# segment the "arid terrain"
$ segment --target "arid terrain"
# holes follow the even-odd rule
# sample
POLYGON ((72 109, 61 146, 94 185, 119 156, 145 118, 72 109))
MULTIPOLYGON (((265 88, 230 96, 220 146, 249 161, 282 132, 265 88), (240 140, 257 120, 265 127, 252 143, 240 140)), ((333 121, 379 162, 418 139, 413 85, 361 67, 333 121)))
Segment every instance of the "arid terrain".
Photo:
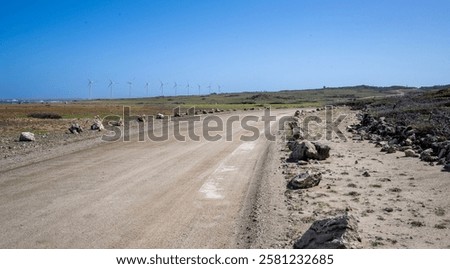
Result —
MULTIPOLYGON (((346 139, 333 133, 331 140, 325 140, 325 101, 314 101, 316 106, 310 106, 313 94, 309 93, 304 105, 274 104, 271 113, 277 120, 266 126, 260 121, 251 123, 253 132, 238 123, 246 116, 255 116, 260 119, 271 102, 270 96, 249 94, 239 105, 222 104, 218 96, 214 105, 204 103, 196 106, 209 111, 198 115, 200 122, 213 115, 225 123, 237 116, 239 120, 231 123, 232 129, 210 133, 222 135, 218 141, 208 141, 204 136, 201 124, 189 125, 185 122, 172 121, 168 123, 171 131, 177 125, 183 135, 193 132, 200 136, 200 141, 179 141, 172 134, 166 141, 140 141, 136 122, 131 127, 130 141, 105 142, 101 139, 108 131, 88 130, 95 116, 121 115, 121 106, 117 104, 61 104, 46 106, 42 104, 2 105, 0 121, 1 148, 0 173, 0 248, 291 248, 315 221, 344 214, 352 217, 358 223, 354 229, 360 239, 356 248, 450 248, 450 201, 447 194, 450 190, 449 174, 439 162, 431 151, 428 161, 423 161, 426 143, 419 139, 421 129, 417 131, 417 143, 404 148, 403 140, 386 144, 381 135, 375 139, 360 126, 364 113, 374 113, 365 107, 367 100, 383 103, 365 93, 358 108, 342 105, 345 100, 356 100, 353 95, 338 100, 340 105, 332 111, 334 120, 340 115, 346 115, 339 127, 346 139), (320 142, 330 147, 329 157, 323 160, 291 160, 286 127, 278 128, 281 117, 292 117, 297 109, 302 112, 297 118, 300 123, 308 117, 323 119, 321 124, 312 123, 311 132, 324 135, 320 142), (296 175, 306 172, 322 175, 318 185, 304 189, 291 189, 288 184, 296 175), (37 119, 26 116, 30 111, 61 113, 62 119, 37 119), (20 131, 35 132, 36 142, 18 142, 20 131), (79 134, 68 133, 68 126, 77 121, 86 130, 79 134), (265 126, 277 137, 269 142, 264 135, 265 126), (252 134, 259 130, 259 137, 246 142, 239 139, 252 134), (415 150, 418 157, 405 157, 407 149, 415 150), (215 113, 208 113, 212 107, 219 107, 215 113), (251 98, 255 103, 246 104, 251 98)), ((136 115, 170 114, 173 107, 145 103, 131 108, 136 115)), ((157 132, 164 127, 164 121, 158 119, 149 128, 157 132)), ((443 133, 435 134, 438 144, 445 136, 445 127, 443 133)), ((396 92, 386 92, 383 96, 402 97, 396 92)), ((182 109, 191 107, 191 103, 183 100, 182 109)), ((387 114, 387 119, 383 129, 393 123, 387 114)), ((439 114, 441 123, 446 114, 439 114)))

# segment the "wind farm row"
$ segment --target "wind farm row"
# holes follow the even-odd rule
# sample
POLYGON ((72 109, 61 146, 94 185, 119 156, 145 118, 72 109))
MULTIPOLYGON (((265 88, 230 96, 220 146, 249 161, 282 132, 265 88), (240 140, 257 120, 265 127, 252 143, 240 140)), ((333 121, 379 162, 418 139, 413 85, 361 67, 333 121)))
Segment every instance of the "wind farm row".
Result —
POLYGON ((138 84, 133 81, 135 80, 126 81, 121 85, 126 85, 125 90, 123 86, 119 91, 117 85, 122 84, 114 80, 110 80, 105 83, 98 83, 94 80, 88 79, 87 88, 88 86, 88 96, 91 100, 95 91, 100 89, 103 93, 106 88, 109 92, 109 96, 103 96, 105 97, 114 98, 119 96, 123 96, 126 90, 129 98, 136 97, 165 96, 192 95, 196 95, 216 93, 221 93, 222 91, 221 85, 213 85, 210 83, 205 87, 199 84, 192 85, 188 82, 183 85, 178 84, 176 81, 172 83, 159 80, 159 86, 152 88, 150 82, 145 82, 145 84, 138 84), (134 90, 139 90, 139 95, 134 94, 134 90), (145 96, 143 96, 142 90, 145 90, 145 96))

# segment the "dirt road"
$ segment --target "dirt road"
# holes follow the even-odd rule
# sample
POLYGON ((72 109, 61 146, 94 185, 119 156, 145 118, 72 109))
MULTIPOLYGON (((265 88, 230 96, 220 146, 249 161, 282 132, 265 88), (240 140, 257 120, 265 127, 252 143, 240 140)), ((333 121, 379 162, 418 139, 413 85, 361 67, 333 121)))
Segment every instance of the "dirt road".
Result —
MULTIPOLYGON (((163 142, 139 142, 133 138, 128 142, 103 143, 95 147, 0 173, 0 248, 234 248, 239 247, 239 235, 247 220, 248 205, 270 142, 261 136, 257 141, 246 142, 240 141, 239 136, 252 134, 235 123, 233 127, 233 142, 223 141, 209 142, 204 140, 180 142, 172 138, 163 142)), ((263 122, 251 123, 262 132, 263 122)), ((254 111, 253 115, 262 116, 263 111, 254 111)), ((195 126, 196 133, 200 135, 200 125, 195 126)), ((288 112, 274 111, 279 116, 288 112)), ((224 120, 231 115, 219 115, 224 120)), ((182 125, 181 130, 186 132, 186 126, 182 125)))

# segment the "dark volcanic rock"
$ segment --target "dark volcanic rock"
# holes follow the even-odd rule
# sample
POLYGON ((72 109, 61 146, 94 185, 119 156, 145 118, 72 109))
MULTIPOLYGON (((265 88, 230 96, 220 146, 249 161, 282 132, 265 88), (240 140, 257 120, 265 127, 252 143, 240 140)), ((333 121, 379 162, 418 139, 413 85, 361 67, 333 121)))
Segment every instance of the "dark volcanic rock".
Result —
POLYGON ((304 173, 302 173, 296 176, 290 180, 287 187, 290 189, 304 189, 311 188, 315 186, 319 185, 320 182, 322 178, 322 176, 320 173, 316 174, 311 174, 308 172, 304 173))
POLYGON ((319 142, 313 142, 314 145, 316 149, 317 153, 317 159, 320 160, 324 160, 330 157, 330 148, 329 146, 319 142))
POLYGON ((317 160, 324 160, 330 156, 330 147, 320 142, 312 142, 305 140, 300 142, 296 141, 292 141, 288 142, 288 147, 292 151, 289 158, 291 161, 306 160, 305 161, 312 159, 317 160))
POLYGON ((432 156, 433 151, 430 147, 430 149, 425 150, 421 152, 420 157, 421 160, 427 162, 433 162, 438 160, 438 157, 436 156, 432 156))
POLYGON ((448 163, 444 165, 443 169, 446 171, 450 172, 450 163, 448 163))
POLYGON ((313 143, 309 142, 311 141, 303 140, 305 141, 298 142, 294 142, 294 143, 291 147, 292 151, 289 158, 292 161, 304 160, 313 159, 317 159, 318 155, 317 151, 313 143))
POLYGON ((307 231, 295 242, 294 247, 296 249, 337 249, 356 248, 360 248, 361 239, 357 231, 357 222, 355 218, 347 215, 343 215, 332 218, 315 221, 307 231))
POLYGON ((96 130, 101 131, 105 129, 102 123, 99 119, 95 119, 93 124, 91 126, 91 130, 96 130))
POLYGON ((83 128, 77 123, 73 123, 69 129, 68 130, 73 134, 77 134, 83 132, 83 128))

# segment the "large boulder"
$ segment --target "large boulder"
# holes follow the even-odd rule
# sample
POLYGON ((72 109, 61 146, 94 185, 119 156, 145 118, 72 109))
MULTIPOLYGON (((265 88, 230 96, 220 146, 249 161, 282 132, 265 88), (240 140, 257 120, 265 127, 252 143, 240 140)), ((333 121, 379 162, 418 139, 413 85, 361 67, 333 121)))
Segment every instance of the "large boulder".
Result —
POLYGON ((70 126, 69 131, 73 134, 77 134, 83 132, 83 128, 77 123, 72 123, 71 128, 70 126))
POLYGON ((357 230, 357 222, 355 218, 345 214, 337 217, 319 220, 314 222, 308 230, 295 242, 294 247, 296 249, 339 249, 360 248, 361 240, 357 230))
POLYGON ((146 115, 144 114, 139 116, 138 115, 137 120, 139 122, 145 122, 146 120, 146 115))
POLYGON ((418 156, 415 152, 415 151, 411 149, 408 149, 404 151, 406 157, 418 157, 418 156))
POLYGON ((91 130, 96 130, 101 131, 105 129, 102 123, 99 119, 95 119, 92 125, 91 126, 91 130))
POLYGON ((421 160, 427 162, 433 162, 438 160, 438 157, 436 156, 432 156, 433 150, 430 148, 421 152, 420 157, 421 160))
POLYGON ((322 176, 320 173, 316 174, 311 174, 308 172, 304 173, 302 173, 292 178, 288 184, 288 188, 291 189, 304 189, 311 188, 317 186, 320 182, 322 178, 322 176))
POLYGON ((316 148, 312 142, 305 140, 304 140, 300 142, 295 142, 292 146, 292 151, 289 158, 292 161, 304 160, 313 159, 318 159, 318 153, 316 149, 316 148))
POLYGON ((302 139, 304 138, 304 134, 300 128, 298 127, 296 127, 292 129, 292 135, 293 139, 302 139))
POLYGON ((324 144, 320 142, 315 141, 317 142, 313 142, 314 145, 316 149, 317 153, 317 160, 324 160, 330 157, 330 152, 329 154, 331 148, 327 145, 324 144))
POLYGON ((450 163, 448 163, 444 165, 443 170, 446 171, 450 172, 450 163))
POLYGON ((29 142, 34 141, 35 141, 35 135, 33 133, 29 132, 23 132, 20 134, 19 141, 29 142))
POLYGON ((164 119, 164 115, 161 113, 157 113, 156 118, 157 119, 164 119))

